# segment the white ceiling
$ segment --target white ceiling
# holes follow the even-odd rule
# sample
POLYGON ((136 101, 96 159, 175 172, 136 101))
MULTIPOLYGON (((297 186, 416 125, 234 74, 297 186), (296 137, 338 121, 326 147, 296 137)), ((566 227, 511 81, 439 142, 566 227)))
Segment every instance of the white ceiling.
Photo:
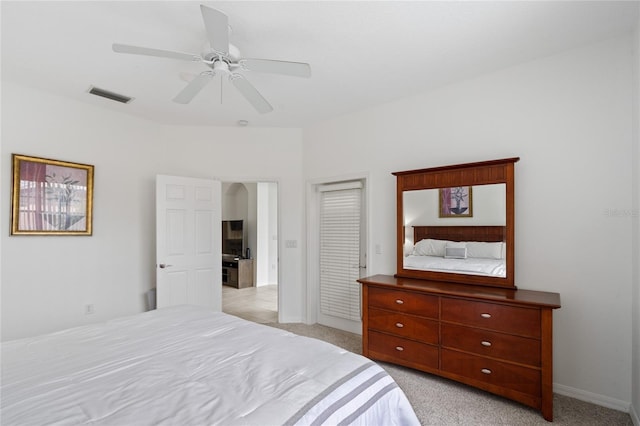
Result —
POLYGON ((251 126, 303 127, 329 118, 408 96, 440 86, 614 36, 632 29, 638 18, 639 1, 462 2, 458 1, 229 1, 225 2, 153 1, 57 2, 1 1, 2 80, 13 81, 84 102, 166 124, 234 126, 239 119, 249 120, 251 126), (196 74, 207 69, 203 64, 169 59, 114 53, 111 46, 113 42, 199 54, 206 39, 199 7, 201 3, 220 10, 229 16, 231 39, 245 57, 276 59, 311 63, 312 71, 310 79, 244 72, 247 78, 274 107, 274 111, 263 115, 256 112, 228 82, 217 77, 188 105, 175 104, 172 99, 186 84, 180 73, 196 74), (126 105, 89 95, 87 91, 90 85, 131 96, 135 100, 126 105))

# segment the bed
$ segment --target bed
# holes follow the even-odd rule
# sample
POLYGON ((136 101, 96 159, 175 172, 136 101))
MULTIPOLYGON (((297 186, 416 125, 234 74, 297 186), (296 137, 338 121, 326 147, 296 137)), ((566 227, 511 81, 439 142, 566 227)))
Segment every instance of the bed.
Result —
POLYGON ((406 255, 403 262, 404 269, 423 270, 500 277, 506 277, 506 260, 505 227, 501 226, 413 226, 413 239, 416 243, 406 255))
POLYGON ((324 342, 195 306, 177 306, 40 336, 2 343, 2 378, 1 421, 3 425, 73 425, 82 424, 103 425, 297 425, 327 424, 406 425, 420 424, 403 392, 382 368, 368 359, 324 342))

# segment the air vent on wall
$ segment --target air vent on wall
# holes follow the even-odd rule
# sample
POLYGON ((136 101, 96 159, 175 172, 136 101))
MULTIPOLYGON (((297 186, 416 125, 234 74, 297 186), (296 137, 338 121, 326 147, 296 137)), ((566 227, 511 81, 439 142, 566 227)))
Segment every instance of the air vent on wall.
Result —
POLYGON ((98 96, 102 97, 126 104, 133 100, 133 98, 113 92, 102 89, 92 86, 90 86, 88 93, 98 96))

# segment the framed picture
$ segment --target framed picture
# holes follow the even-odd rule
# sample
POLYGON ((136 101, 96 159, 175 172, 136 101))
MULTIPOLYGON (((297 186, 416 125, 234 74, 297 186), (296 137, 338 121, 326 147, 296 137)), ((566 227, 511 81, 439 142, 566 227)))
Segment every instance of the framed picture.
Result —
POLYGON ((439 193, 439 217, 443 218, 454 217, 473 217, 472 204, 472 186, 459 186, 461 187, 440 188, 439 193))
POLYGON ((12 174, 13 178, 12 193, 11 235, 92 235, 92 206, 94 166, 28 156, 12 154, 12 174))

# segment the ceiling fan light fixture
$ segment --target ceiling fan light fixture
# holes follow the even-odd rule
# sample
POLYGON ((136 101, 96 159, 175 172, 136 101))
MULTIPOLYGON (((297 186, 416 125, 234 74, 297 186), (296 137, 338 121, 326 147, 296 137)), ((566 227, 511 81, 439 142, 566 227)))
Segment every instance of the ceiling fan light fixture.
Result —
POLYGON ((234 45, 230 43, 229 46, 229 53, 223 54, 212 49, 209 42, 205 42, 202 48, 201 57, 204 61, 212 61, 218 58, 223 58, 227 60, 232 63, 239 61, 241 58, 241 53, 239 49, 234 45))
POLYGON ((201 91, 213 76, 225 74, 238 92, 261 114, 269 113, 274 109, 254 86, 236 71, 242 70, 309 78, 311 74, 310 64, 304 63, 269 59, 247 58, 240 59, 240 52, 229 40, 229 23, 227 15, 216 9, 201 5, 200 9, 202 15, 207 37, 203 52, 200 56, 181 52, 114 43, 111 48, 116 52, 199 62, 213 70, 206 73, 202 73, 188 84, 173 100, 178 103, 187 104, 201 91))
POLYGON ((230 73, 229 65, 226 61, 220 60, 214 60, 212 69, 213 67, 214 72, 218 71, 224 73, 230 73))

